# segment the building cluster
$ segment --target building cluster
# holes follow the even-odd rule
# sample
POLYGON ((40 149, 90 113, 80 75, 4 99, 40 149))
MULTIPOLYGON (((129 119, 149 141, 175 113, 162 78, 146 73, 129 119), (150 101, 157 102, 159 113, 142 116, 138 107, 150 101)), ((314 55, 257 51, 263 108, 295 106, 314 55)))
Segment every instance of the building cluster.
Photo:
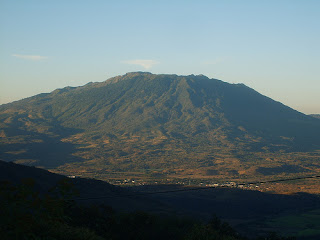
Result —
POLYGON ((195 187, 196 186, 205 187, 222 188, 220 187, 235 188, 257 190, 260 188, 260 184, 248 184, 232 182, 210 182, 197 179, 152 179, 148 180, 142 179, 109 179, 108 182, 115 185, 137 186, 146 185, 174 184, 177 185, 191 186, 195 187))

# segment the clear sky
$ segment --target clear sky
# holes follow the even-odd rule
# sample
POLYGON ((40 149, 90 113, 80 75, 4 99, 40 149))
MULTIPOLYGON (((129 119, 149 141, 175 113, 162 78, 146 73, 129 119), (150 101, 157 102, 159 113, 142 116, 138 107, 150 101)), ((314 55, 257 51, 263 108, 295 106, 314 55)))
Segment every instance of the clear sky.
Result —
POLYGON ((0 0, 0 104, 5 103, 67 86, 79 86, 91 81, 103 81, 111 77, 134 71, 146 71, 154 73, 173 73, 181 75, 202 74, 231 83, 243 83, 261 93, 304 113, 320 113, 320 0, 314 0, 193 0, 149 1, 130 0, 126 1, 118 0, 91 1, 75 0, 0 0))

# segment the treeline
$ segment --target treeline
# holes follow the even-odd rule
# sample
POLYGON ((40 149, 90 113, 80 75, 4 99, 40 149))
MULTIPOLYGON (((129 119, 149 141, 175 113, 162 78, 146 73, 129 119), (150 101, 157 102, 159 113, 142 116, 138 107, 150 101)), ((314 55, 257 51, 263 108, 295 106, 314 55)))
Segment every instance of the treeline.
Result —
MULTIPOLYGON (((71 240, 100 240, 104 239, 121 240, 145 240, 150 239, 155 240, 159 239, 192 240, 245 240, 246 238, 240 235, 229 225, 218 218, 214 217, 207 223, 200 222, 193 219, 181 218, 174 216, 160 216, 154 215, 144 212, 138 212, 124 213, 116 211, 109 206, 99 205, 84 206, 79 204, 74 201, 65 199, 71 199, 75 196, 76 192, 68 179, 64 179, 47 193, 40 193, 34 189, 34 181, 31 179, 24 179, 20 185, 14 185, 9 182, 1 182, 0 189, 0 233, 1 239, 15 239, 56 240, 60 239, 71 240)), ((275 234, 259 238, 267 240, 295 239, 291 238, 280 237, 275 234)))

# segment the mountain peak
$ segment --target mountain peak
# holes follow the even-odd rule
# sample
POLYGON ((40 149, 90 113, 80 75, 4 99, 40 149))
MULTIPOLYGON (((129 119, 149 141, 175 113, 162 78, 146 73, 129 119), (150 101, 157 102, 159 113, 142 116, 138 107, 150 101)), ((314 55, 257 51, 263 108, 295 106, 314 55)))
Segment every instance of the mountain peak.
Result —
POLYGON ((154 74, 146 72, 134 72, 118 76, 101 83, 93 83, 75 88, 67 88, 16 102, 0 108, 1 139, 7 149, 2 154, 2 159, 12 159, 18 157, 27 161, 37 161, 46 166, 54 167, 68 163, 86 161, 88 165, 92 164, 96 166, 105 165, 114 170, 157 168, 161 169, 165 166, 173 166, 171 160, 181 166, 196 167, 198 161, 211 167, 209 157, 216 158, 218 153, 230 155, 248 151, 253 152, 302 151, 320 149, 320 120, 304 115, 241 84, 231 84, 201 75, 180 76, 172 74, 154 74), (40 157, 31 158, 36 151, 40 157), (31 144, 24 148, 25 143, 31 144))
POLYGON ((138 71, 135 72, 129 72, 124 75, 125 76, 129 76, 144 75, 155 75, 150 72, 138 71))

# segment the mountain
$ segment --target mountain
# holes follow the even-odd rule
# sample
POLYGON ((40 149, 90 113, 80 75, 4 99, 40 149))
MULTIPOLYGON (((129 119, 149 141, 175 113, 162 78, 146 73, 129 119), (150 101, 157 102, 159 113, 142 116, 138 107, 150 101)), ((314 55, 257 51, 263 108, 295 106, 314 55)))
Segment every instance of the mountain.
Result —
POLYGON ((0 140, 1 148, 0 159, 54 169, 59 172, 95 176, 107 175, 116 178, 124 172, 130 172, 133 177, 144 175, 151 177, 181 173, 195 175, 200 174, 215 175, 217 171, 226 174, 238 174, 242 171, 249 175, 252 171, 261 172, 257 167, 272 168, 285 166, 283 171, 291 173, 309 171, 309 157, 304 155, 308 166, 296 166, 297 162, 290 162, 285 152, 290 152, 292 161, 298 157, 293 152, 312 152, 312 161, 320 155, 314 151, 320 149, 320 120, 313 117, 305 115, 269 98, 242 84, 231 84, 215 79, 210 79, 202 75, 183 76, 135 72, 112 78, 104 82, 90 83, 80 87, 68 87, 0 106, 0 140), (278 158, 275 165, 265 164, 261 159, 278 158), (257 166, 257 161, 262 163, 257 166))
POLYGON ((320 119, 320 114, 311 114, 310 116, 320 119))

